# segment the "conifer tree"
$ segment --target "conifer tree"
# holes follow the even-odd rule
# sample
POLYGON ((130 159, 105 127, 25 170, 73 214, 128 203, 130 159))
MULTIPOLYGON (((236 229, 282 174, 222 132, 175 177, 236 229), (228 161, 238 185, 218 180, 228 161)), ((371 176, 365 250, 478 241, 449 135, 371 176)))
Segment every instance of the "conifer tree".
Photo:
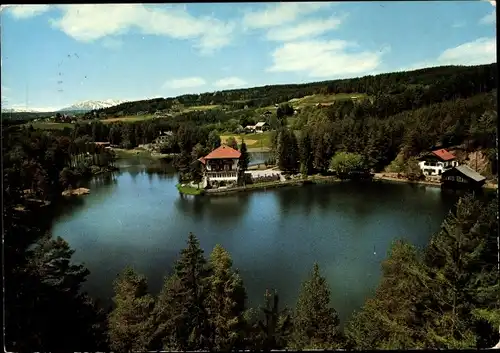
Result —
POLYGON ((318 263, 315 263, 310 278, 303 283, 296 306, 293 322, 293 341, 296 348, 303 349, 333 348, 340 343, 339 324, 338 314, 330 305, 330 290, 325 278, 320 273, 318 263))
POLYGON ((210 263, 211 274, 208 278, 209 287, 209 294, 206 298, 206 305, 209 315, 210 331, 212 334, 210 338, 212 348, 218 351, 228 351, 242 346, 244 335, 245 322, 244 318, 246 294, 242 279, 237 272, 232 270, 232 261, 228 252, 221 245, 216 245, 210 256, 210 263))
POLYGON ((181 350, 181 342, 184 335, 182 326, 184 298, 181 297, 181 286, 179 278, 174 274, 165 279, 162 289, 156 301, 156 305, 152 314, 155 330, 152 339, 151 348, 157 350, 181 350))
POLYGON ((154 298, 147 291, 147 282, 145 277, 136 273, 132 268, 127 267, 118 277, 114 282, 114 287, 115 295, 113 299, 115 307, 109 316, 109 336, 111 349, 122 352, 143 351, 148 349, 153 331, 151 314, 154 307, 154 298))
POLYGON ((355 313, 344 329, 348 347, 358 349, 403 349, 424 348, 424 333, 422 327, 422 313, 424 309, 422 301, 426 288, 422 283, 428 283, 426 271, 419 258, 419 254, 414 246, 403 241, 398 240, 393 243, 388 257, 382 264, 382 278, 373 298, 367 300, 361 310, 355 313))
POLYGON ((313 162, 312 153, 312 147, 311 143, 312 143, 310 134, 308 130, 301 131, 301 134, 298 143, 299 158, 300 164, 300 169, 301 173, 305 176, 312 172, 313 167, 312 166, 312 160, 313 162))
POLYGON ((294 173, 299 170, 299 160, 300 156, 299 151, 297 138, 294 132, 288 129, 286 130, 287 138, 287 149, 286 153, 287 155, 287 170, 294 173))
POLYGON ((432 348, 475 348, 479 345, 486 345, 479 348, 491 348, 493 341, 484 340, 485 334, 493 340, 498 329, 496 320, 499 302, 500 284, 493 253, 496 249, 495 240, 499 225, 492 220, 496 218, 495 201, 488 207, 471 195, 467 195, 458 201, 455 213, 450 213, 443 223, 440 231, 433 236, 426 250, 425 261, 430 270, 431 281, 429 285, 431 291, 428 300, 430 309, 426 313, 426 326, 428 346, 432 348), (480 325, 481 319, 474 318, 474 314, 490 321, 490 326, 480 325), (482 330, 476 330, 480 326, 482 330))
POLYGON ((198 240, 194 234, 190 233, 188 239, 186 248, 181 251, 180 257, 174 267, 174 274, 167 280, 157 301, 158 305, 155 311, 155 321, 158 328, 155 337, 155 344, 162 341, 165 349, 195 350, 207 348, 210 334, 208 316, 205 305, 209 287, 207 281, 210 272, 198 240))
POLYGON ((293 325, 290 312, 287 308, 279 311, 279 298, 276 292, 272 293, 266 290, 265 297, 265 306, 260 309, 264 315, 264 320, 258 320, 254 328, 257 333, 254 338, 254 349, 265 350, 278 349, 282 349, 288 345, 288 342, 292 332, 293 325))
POLYGON ((245 173, 248 169, 248 168, 250 161, 250 156, 245 142, 243 138, 240 147, 240 149, 241 155, 238 162, 240 170, 239 169, 240 177, 240 181, 241 179, 244 185, 245 183, 245 173))

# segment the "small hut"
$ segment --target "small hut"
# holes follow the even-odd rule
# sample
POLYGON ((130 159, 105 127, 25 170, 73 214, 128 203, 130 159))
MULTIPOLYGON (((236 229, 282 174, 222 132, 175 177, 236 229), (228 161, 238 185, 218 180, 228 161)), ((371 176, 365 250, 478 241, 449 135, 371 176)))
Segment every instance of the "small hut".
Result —
POLYGON ((441 179, 443 189, 444 188, 459 189, 479 189, 485 184, 486 178, 472 169, 466 165, 462 165, 443 171, 441 179))

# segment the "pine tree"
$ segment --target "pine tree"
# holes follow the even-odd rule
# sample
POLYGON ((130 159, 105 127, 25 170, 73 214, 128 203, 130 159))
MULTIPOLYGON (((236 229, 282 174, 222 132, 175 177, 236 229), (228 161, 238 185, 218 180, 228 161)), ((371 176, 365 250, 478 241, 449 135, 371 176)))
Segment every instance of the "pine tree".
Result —
POLYGON ((213 334, 210 338, 212 348, 218 351, 227 351, 237 348, 241 348, 244 337, 245 320, 244 319, 246 294, 242 279, 237 272, 232 270, 232 261, 228 252, 221 245, 216 245, 210 256, 210 261, 211 275, 208 279, 209 287, 209 294, 206 298, 205 302, 209 315, 210 330, 213 334))
POLYGON ((181 350, 181 337, 183 337, 183 326, 182 328, 184 298, 180 295, 182 288, 179 278, 174 274, 165 279, 163 287, 156 301, 156 304, 152 315, 154 322, 155 331, 152 337, 152 341, 151 348, 157 350, 181 350))
POLYGON ((312 154, 311 137, 308 130, 306 130, 301 133, 298 144, 300 167, 301 174, 305 176, 312 172, 313 167, 312 166, 312 154))
POLYGON ((294 132, 288 129, 286 130, 287 138, 287 152, 286 150, 287 158, 287 170, 293 173, 297 172, 299 168, 299 158, 300 158, 298 146, 297 138, 294 132))
POLYGON ((426 250, 425 262, 430 269, 430 295, 427 299, 432 311, 428 311, 426 317, 426 326, 428 346, 434 348, 491 348, 498 339, 498 319, 500 285, 495 257, 496 247, 495 240, 498 230, 498 224, 495 220, 497 211, 495 201, 487 206, 471 195, 467 195, 458 201, 455 213, 450 213, 443 223, 441 230, 433 236, 426 250), (488 326, 480 317, 490 322, 488 326))
POLYGON ((427 290, 424 284, 428 282, 427 272, 420 259, 417 250, 414 246, 403 241, 397 241, 392 244, 388 257, 382 264, 382 278, 373 298, 367 300, 361 310, 355 313, 344 329, 348 347, 359 349, 401 349, 424 348, 423 318, 422 314, 425 309, 422 299, 427 290))
POLYGON ((286 133, 284 129, 280 129, 277 133, 276 142, 275 152, 275 156, 276 164, 280 170, 286 170, 287 166, 287 154, 286 156, 287 144, 288 142, 286 138, 287 137, 286 133))
POLYGON ((83 266, 70 263, 73 251, 61 237, 53 239, 49 233, 34 242, 29 249, 22 249, 34 239, 29 236, 38 233, 31 227, 29 219, 25 219, 22 225, 6 224, 6 235, 9 243, 5 248, 6 263, 9 267, 5 277, 6 283, 6 332, 5 341, 10 350, 18 351, 89 350, 106 349, 106 342, 104 322, 95 303, 90 300, 87 295, 80 293, 80 287, 90 272, 83 266), (9 239, 13 236, 23 236, 19 239, 9 239), (16 264, 15 268, 10 269, 14 260, 16 264))
POLYGON ((210 334, 208 315, 205 305, 209 288, 207 280, 210 273, 198 241, 194 234, 190 233, 188 238, 187 247, 181 251, 181 255, 174 268, 174 274, 167 280, 157 301, 158 305, 155 311, 155 318, 156 324, 159 328, 155 336, 155 342, 163 342, 166 349, 194 350, 207 348, 210 334))
POLYGON ((118 277, 114 282, 114 287, 115 295, 113 299, 115 307, 109 316, 109 333, 111 349, 122 352, 141 351, 148 349, 153 331, 151 314, 154 307, 154 300, 152 296, 147 293, 147 282, 145 277, 136 273, 132 268, 127 267, 118 277))
POLYGON ((293 325, 289 309, 279 310, 279 298, 276 292, 272 293, 266 290, 265 297, 265 306, 261 310, 264 314, 264 320, 258 320, 254 328, 256 334, 253 339, 254 349, 265 350, 278 349, 282 349, 288 345, 288 342, 292 332, 293 325))
POLYGON ((240 179, 243 183, 244 185, 246 182, 245 173, 248 169, 248 168, 250 161, 250 156, 245 142, 243 138, 240 147, 240 149, 241 155, 239 159, 239 167, 240 179))
POLYGON ((330 290, 325 278, 320 274, 318 264, 315 263, 311 277, 303 283, 296 307, 293 322, 294 326, 293 337, 293 341, 296 348, 301 349, 323 349, 335 347, 340 344, 339 323, 338 315, 334 308, 330 307, 330 290))

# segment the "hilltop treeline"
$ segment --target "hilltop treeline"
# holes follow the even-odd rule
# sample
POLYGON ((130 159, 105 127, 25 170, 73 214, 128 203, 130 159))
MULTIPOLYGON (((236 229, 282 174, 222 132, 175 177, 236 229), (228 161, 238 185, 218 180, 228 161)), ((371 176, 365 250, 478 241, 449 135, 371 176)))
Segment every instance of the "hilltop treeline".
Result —
POLYGON ((384 169, 401 153, 404 161, 432 148, 464 145, 464 149, 469 152, 480 148, 489 156, 491 167, 490 173, 496 174, 497 156, 496 138, 497 134, 496 91, 490 93, 438 103, 412 110, 408 110, 389 116, 374 116, 360 113, 361 106, 357 106, 347 102, 324 109, 308 108, 301 111, 291 129, 299 132, 297 140, 287 138, 290 134, 287 128, 281 128, 274 132, 274 150, 282 148, 282 153, 277 157, 301 162, 285 169, 296 172, 300 169, 308 174, 315 172, 327 172, 331 158, 338 152, 350 152, 363 156, 366 167, 378 171, 384 169))
POLYGON ((85 115, 90 118, 103 113, 109 116, 142 114, 171 109, 179 105, 186 107, 208 105, 224 105, 231 109, 237 109, 263 107, 281 103, 293 99, 315 94, 350 93, 365 93, 371 96, 386 96, 397 95, 410 96, 414 95, 420 98, 414 102, 413 108, 455 98, 466 97, 476 94, 490 91, 497 86, 497 63, 488 65, 472 66, 448 66, 422 69, 414 71, 383 74, 374 76, 370 75, 358 78, 300 84, 274 85, 244 89, 221 91, 199 94, 192 94, 184 95, 173 98, 161 98, 124 103, 120 105, 91 112, 85 115))

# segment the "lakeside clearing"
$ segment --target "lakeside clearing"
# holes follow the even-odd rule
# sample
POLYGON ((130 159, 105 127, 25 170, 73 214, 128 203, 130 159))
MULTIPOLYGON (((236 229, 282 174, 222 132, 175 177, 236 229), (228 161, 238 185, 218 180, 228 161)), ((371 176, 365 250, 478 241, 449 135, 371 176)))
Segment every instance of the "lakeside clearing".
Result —
POLYGON ((147 114, 145 115, 133 115, 118 117, 109 118, 101 120, 99 120, 103 123, 124 122, 135 122, 140 121, 151 120, 156 117, 152 114, 147 114))
POLYGON ((128 149, 114 148, 110 149, 116 153, 117 159, 124 159, 132 157, 132 156, 145 158, 160 159, 170 160, 174 158, 174 154, 164 154, 152 152, 145 150, 141 148, 128 149))
MULTIPOLYGON (((309 176, 305 179, 299 178, 289 180, 265 182, 230 188, 206 189, 208 190, 199 189, 188 186, 178 188, 181 193, 192 195, 223 195, 252 190, 263 190, 288 186, 300 186, 318 184, 345 182, 351 182, 347 179, 343 180, 335 176, 331 176, 313 175, 314 176, 309 176)), ((380 173, 375 173, 372 179, 366 181, 377 182, 402 183, 419 185, 437 188, 441 188, 441 182, 423 181, 411 181, 407 179, 394 177, 380 173)), ((488 183, 483 186, 483 189, 490 190, 494 190, 498 188, 497 184, 488 183)), ((253 169, 259 169, 258 167, 253 169)))
MULTIPOLYGON (((265 152, 270 149, 271 145, 271 132, 267 131, 262 133, 244 134, 225 134, 220 136, 222 143, 226 143, 230 137, 234 137, 239 145, 241 143, 243 138, 248 148, 258 148, 262 149, 266 148, 265 152)), ((261 151, 252 151, 255 152, 263 152, 261 151)))

